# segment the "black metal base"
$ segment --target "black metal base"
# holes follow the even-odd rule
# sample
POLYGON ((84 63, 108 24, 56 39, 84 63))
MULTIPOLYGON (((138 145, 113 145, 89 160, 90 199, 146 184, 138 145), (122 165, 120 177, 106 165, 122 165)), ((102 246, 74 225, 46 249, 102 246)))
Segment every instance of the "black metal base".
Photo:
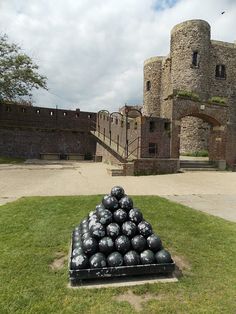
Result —
POLYGON ((154 275, 164 275, 166 276, 172 274, 175 269, 175 264, 172 260, 172 263, 164 264, 155 264, 139 265, 131 266, 109 267, 93 269, 89 269, 73 270, 69 269, 69 276, 72 287, 73 286, 80 284, 82 280, 98 279, 107 278, 131 276, 147 275, 145 276, 154 275))

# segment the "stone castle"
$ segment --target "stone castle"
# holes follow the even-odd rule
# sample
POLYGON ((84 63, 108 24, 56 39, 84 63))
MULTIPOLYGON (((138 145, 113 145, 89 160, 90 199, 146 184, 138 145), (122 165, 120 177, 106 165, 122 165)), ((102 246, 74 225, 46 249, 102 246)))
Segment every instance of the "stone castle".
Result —
MULTIPOLYGON (((97 113, 81 113, 76 118, 76 113, 66 110, 59 110, 56 115, 50 117, 50 108, 34 108, 34 116, 29 124, 26 115, 13 117, 6 109, 0 110, 1 133, 5 134, 6 142, 0 142, 1 152, 7 143, 9 152, 11 148, 9 133, 14 140, 15 132, 19 135, 17 142, 25 136, 21 131, 26 127, 39 132, 45 132, 45 124, 49 119, 47 132, 67 132, 67 138, 64 134, 64 154, 78 152, 78 141, 83 143, 80 147, 80 153, 87 151, 98 156, 102 156, 103 160, 122 165, 125 174, 132 174, 169 173, 179 171, 179 157, 181 152, 207 149, 209 154, 209 160, 222 168, 227 167, 234 169, 236 161, 236 44, 211 40, 210 25, 204 20, 190 20, 177 25, 171 30, 170 52, 168 56, 162 57, 152 57, 144 62, 144 101, 142 109, 138 107, 126 106, 119 111, 110 113, 106 110, 101 110, 97 113), (39 119, 38 111, 47 112, 39 119), (96 125, 96 129, 91 127, 91 118, 96 125), (3 129, 2 124, 3 119, 5 124, 3 129), (67 148, 67 141, 70 143, 67 148)), ((50 139, 46 148, 42 145, 46 136, 40 136, 41 147, 34 146, 32 155, 36 155, 45 151, 49 152, 61 149, 61 144, 56 145, 52 139, 54 147, 50 147, 50 139), (36 149, 38 154, 33 154, 36 149)), ((27 151, 32 145, 25 149, 23 144, 19 151, 23 150, 27 151)), ((30 137, 27 132, 28 142, 30 137)))

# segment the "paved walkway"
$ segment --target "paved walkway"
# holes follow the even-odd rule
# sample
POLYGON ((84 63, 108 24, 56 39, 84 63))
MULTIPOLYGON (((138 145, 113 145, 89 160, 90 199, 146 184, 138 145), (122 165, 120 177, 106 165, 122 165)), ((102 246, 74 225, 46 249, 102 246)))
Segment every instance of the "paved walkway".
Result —
POLYGON ((128 194, 133 195, 159 195, 169 199, 229 220, 236 222, 236 172, 192 172, 177 174, 153 176, 119 177, 112 177, 108 175, 106 169, 109 166, 101 163, 83 162, 69 162, 54 163, 52 162, 48 164, 44 162, 32 163, 17 165, 0 165, 0 205, 23 196, 40 196, 63 195, 81 195, 104 194, 108 193, 113 185, 122 185, 128 194))

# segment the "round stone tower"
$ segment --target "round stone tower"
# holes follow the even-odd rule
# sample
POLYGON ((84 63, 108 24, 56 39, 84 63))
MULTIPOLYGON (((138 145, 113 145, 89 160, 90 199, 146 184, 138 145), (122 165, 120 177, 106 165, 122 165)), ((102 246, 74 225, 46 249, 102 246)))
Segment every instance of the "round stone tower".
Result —
POLYGON ((162 63, 163 57, 154 57, 147 59, 144 63, 144 85, 143 83, 144 88, 143 92, 144 98, 143 110, 143 114, 148 116, 152 114, 152 116, 160 116, 160 109, 161 105, 160 101, 161 85, 162 63))
POLYGON ((208 97, 209 66, 210 48, 210 26, 206 21, 200 20, 190 20, 176 25, 171 32, 171 44, 170 48, 172 85, 174 90, 183 90, 195 92, 203 99, 207 99, 208 97))

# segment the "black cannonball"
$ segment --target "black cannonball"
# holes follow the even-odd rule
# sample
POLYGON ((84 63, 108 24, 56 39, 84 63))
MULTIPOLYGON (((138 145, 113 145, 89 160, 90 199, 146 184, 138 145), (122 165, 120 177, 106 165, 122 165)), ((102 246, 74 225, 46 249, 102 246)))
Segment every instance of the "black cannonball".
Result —
POLYGON ((105 236, 106 232, 105 227, 99 222, 95 224, 91 226, 92 227, 88 230, 90 230, 91 236, 97 239, 99 239, 105 236))
POLYGON ((147 239, 147 243, 149 248, 154 252, 156 252, 162 249, 162 242, 159 236, 155 235, 156 234, 151 234, 147 239))
POLYGON ((99 242, 99 248, 100 252, 107 255, 111 253, 112 251, 113 253, 114 247, 114 243, 111 237, 103 237, 99 242))
POLYGON ((107 263, 109 267, 115 267, 122 266, 123 264, 123 259, 122 255, 118 252, 114 252, 110 254, 107 258, 107 263))
POLYGON ((172 261, 171 255, 167 250, 163 249, 159 251, 155 254, 156 261, 158 264, 171 263, 172 261))
POLYGON ((75 237, 79 237, 81 233, 81 229, 79 226, 79 229, 74 230, 72 234, 73 239, 75 237))
POLYGON ((124 189, 120 186, 114 186, 111 190, 111 195, 115 197, 118 201, 123 197, 124 197, 125 194, 124 189))
POLYGON ((98 218, 100 223, 104 225, 107 225, 112 222, 113 218, 113 216, 111 212, 112 211, 107 210, 109 209, 105 209, 101 211, 98 214, 98 218))
POLYGON ((131 245, 130 241, 128 237, 124 235, 120 235, 122 236, 118 236, 115 241, 115 246, 117 251, 121 253, 123 255, 129 251, 131 246, 131 245))
POLYGON ((129 219, 133 222, 137 224, 141 222, 143 220, 143 216, 140 210, 141 209, 136 208, 132 208, 129 212, 129 219))
POLYGON ((128 216, 126 211, 120 208, 118 209, 113 213, 113 217, 116 222, 122 224, 120 223, 124 223, 127 219, 128 216))
POLYGON ((74 257, 83 253, 83 251, 82 247, 78 247, 78 248, 73 249, 71 256, 72 254, 72 257, 74 257))
POLYGON ((72 244, 73 249, 77 248, 81 248, 82 247, 82 243, 80 239, 79 241, 73 241, 72 244))
POLYGON ((124 196, 124 197, 120 199, 119 204, 121 208, 127 211, 128 211, 133 208, 133 203, 132 199, 127 196, 124 196))
POLYGON ((91 237, 91 233, 89 231, 84 233, 83 234, 81 237, 82 242, 83 241, 87 238, 91 237))
POLYGON ((83 234, 89 232, 89 225, 85 226, 84 225, 81 229, 80 236, 81 234, 81 238, 83 234))
POLYGON ((109 195, 105 195, 103 198, 102 202, 105 208, 109 210, 114 211, 117 209, 118 209, 119 205, 118 200, 113 196, 109 195))
POLYGON ((124 258, 124 265, 128 266, 139 265, 140 263, 140 259, 139 254, 135 251, 132 250, 130 251, 125 254, 123 260, 124 258))
POLYGON ((81 240, 81 239, 80 235, 74 235, 73 233, 72 240, 72 241, 76 242, 81 240))
POLYGON ((98 250, 98 244, 96 239, 92 237, 88 238, 86 238, 82 243, 82 247, 85 254, 91 255, 95 254, 98 250))
POLYGON ((91 211, 88 215, 89 218, 93 216, 96 216, 97 212, 96 214, 96 210, 92 210, 94 211, 91 211))
POLYGON ((147 238, 149 236, 152 234, 152 229, 151 224, 145 221, 143 221, 138 224, 138 229, 140 234, 147 238))
POLYGON ((100 223, 98 218, 94 219, 92 219, 90 220, 88 225, 88 229, 91 230, 92 226, 97 225, 95 224, 100 223))
POLYGON ((96 206, 96 213, 98 214, 101 210, 105 209, 104 205, 102 203, 97 205, 96 206))
POLYGON ((79 232, 80 230, 80 225, 79 225, 74 228, 74 232, 79 232))
POLYGON ((147 249, 149 250, 145 250, 140 254, 140 258, 141 264, 154 264, 156 262, 154 253, 151 250, 147 249))
POLYGON ((74 256, 71 261, 71 265, 70 265, 72 270, 83 269, 88 268, 89 264, 89 262, 87 256, 84 254, 81 254, 74 256))
POLYGON ((114 239, 115 238, 119 235, 120 232, 120 228, 118 224, 116 223, 110 223, 106 228, 107 236, 108 236, 114 239))
POLYGON ((122 224, 122 233, 130 238, 132 238, 136 235, 137 231, 137 226, 131 221, 127 221, 122 224))
POLYGON ((144 237, 141 235, 137 235, 135 236, 131 239, 131 243, 134 250, 140 253, 141 252, 145 250, 147 245, 147 241, 146 241, 145 237, 144 237))
POLYGON ((106 259, 105 255, 100 252, 96 253, 90 257, 89 262, 91 268, 101 268, 106 267, 106 259))
POLYGON ((86 218, 85 218, 81 221, 80 226, 81 226, 88 223, 88 219, 86 218))

